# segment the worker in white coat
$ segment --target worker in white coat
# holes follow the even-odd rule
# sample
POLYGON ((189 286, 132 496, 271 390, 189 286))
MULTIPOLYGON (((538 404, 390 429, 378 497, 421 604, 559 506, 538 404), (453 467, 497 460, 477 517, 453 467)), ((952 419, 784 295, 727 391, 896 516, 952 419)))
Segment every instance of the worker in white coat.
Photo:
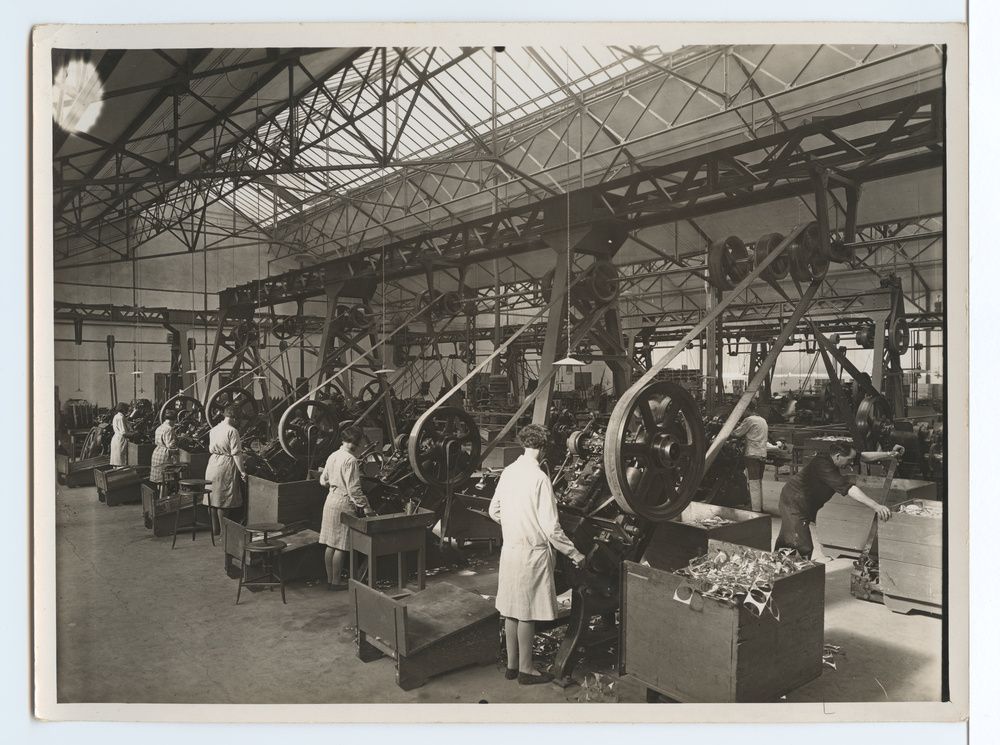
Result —
POLYGON ((126 437, 129 431, 125 414, 128 410, 128 405, 122 402, 117 405, 115 414, 112 420, 113 435, 110 447, 110 465, 118 467, 127 465, 127 461, 128 443, 126 437))
POLYGON ((210 457, 206 468, 205 479, 212 482, 211 491, 204 502, 215 508, 226 510, 240 508, 243 502, 240 485, 240 481, 246 478, 243 461, 241 437, 233 422, 236 412, 233 407, 227 406, 224 411, 224 419, 212 428, 209 433, 209 449, 210 457))
POLYGON ((506 677, 527 685, 552 681, 552 675, 538 672, 532 659, 535 621, 555 620, 557 612, 554 570, 555 562, 554 549, 566 555, 578 566, 585 560, 583 554, 577 550, 560 526, 551 481, 539 464, 539 458, 550 442, 550 431, 543 426, 531 424, 519 431, 518 439, 526 452, 502 472, 489 508, 490 517, 501 525, 503 542, 500 559, 496 607, 505 620, 505 634, 508 659, 506 677))

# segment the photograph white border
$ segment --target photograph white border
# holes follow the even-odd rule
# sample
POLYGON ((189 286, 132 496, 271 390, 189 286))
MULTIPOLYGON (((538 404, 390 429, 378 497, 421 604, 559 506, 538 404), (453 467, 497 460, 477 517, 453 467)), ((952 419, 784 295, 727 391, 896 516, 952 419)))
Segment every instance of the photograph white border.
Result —
POLYGON ((967 28, 964 24, 750 23, 418 23, 234 24, 94 26, 41 26, 34 29, 31 45, 32 136, 32 332, 32 460, 34 704, 37 717, 50 720, 246 722, 622 722, 685 722, 960 721, 968 716, 969 557, 968 553, 969 463, 968 140, 968 67, 967 28), (68 704, 56 703, 55 494, 53 383, 54 379, 52 231, 51 110, 51 49, 277 47, 546 45, 671 44, 850 43, 946 44, 947 220, 947 319, 949 574, 948 664, 951 698, 950 702, 698 705, 493 704, 489 705, 393 704, 270 705, 68 704))

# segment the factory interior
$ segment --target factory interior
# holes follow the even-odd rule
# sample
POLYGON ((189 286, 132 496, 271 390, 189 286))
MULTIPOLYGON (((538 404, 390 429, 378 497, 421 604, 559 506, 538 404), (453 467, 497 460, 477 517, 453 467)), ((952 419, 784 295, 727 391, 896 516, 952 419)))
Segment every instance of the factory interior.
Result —
POLYGON ((783 45, 55 50, 53 128, 57 701, 65 703, 674 703, 946 701, 947 547, 944 47, 932 45, 783 45), (538 576, 516 563, 524 554, 512 518, 496 521, 499 491, 509 506, 536 487, 513 484, 530 453, 534 424, 547 428, 539 480, 571 548, 545 543, 538 576), (528 618, 534 675, 513 659, 500 590, 554 582, 556 617, 528 618), (789 512, 795 493, 810 499, 819 463, 831 463, 843 485, 812 516, 789 512), (341 487, 339 467, 356 474, 364 499, 341 487))

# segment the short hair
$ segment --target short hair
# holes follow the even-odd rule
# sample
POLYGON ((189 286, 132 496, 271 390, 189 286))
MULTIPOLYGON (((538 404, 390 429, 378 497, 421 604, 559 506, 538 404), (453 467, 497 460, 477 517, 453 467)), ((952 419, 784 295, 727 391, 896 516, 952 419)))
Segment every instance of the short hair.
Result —
POLYGON ((533 449, 540 449, 548 444, 551 439, 551 433, 549 429, 543 425, 533 424, 529 424, 520 430, 517 436, 518 441, 523 447, 533 449))
POLYGON ((119 402, 116 407, 116 411, 123 413, 127 413, 129 410, 129 404, 123 402, 119 402))
POLYGON ((237 415, 237 411, 235 407, 231 405, 228 405, 224 408, 223 413, 224 417, 229 418, 235 418, 237 415))
POLYGON ((163 419, 166 421, 174 421, 177 417, 177 411, 169 409, 163 414, 163 419))
POLYGON ((830 445, 830 451, 831 455, 835 455, 843 457, 850 456, 855 450, 854 444, 847 442, 836 442, 830 445))
POLYGON ((342 442, 353 445, 359 444, 364 439, 364 434, 361 429, 353 425, 346 425, 341 431, 340 437, 342 442))

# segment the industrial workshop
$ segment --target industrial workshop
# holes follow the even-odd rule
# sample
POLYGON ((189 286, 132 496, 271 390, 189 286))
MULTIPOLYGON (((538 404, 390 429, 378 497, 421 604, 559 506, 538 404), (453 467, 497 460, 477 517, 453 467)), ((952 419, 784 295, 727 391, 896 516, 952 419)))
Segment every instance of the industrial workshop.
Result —
POLYGON ((54 346, 55 397, 54 490, 33 499, 54 501, 56 692, 59 703, 288 704, 429 703, 650 703, 939 702, 948 698, 945 44, 559 45, 552 46, 53 49, 52 151, 54 346))

